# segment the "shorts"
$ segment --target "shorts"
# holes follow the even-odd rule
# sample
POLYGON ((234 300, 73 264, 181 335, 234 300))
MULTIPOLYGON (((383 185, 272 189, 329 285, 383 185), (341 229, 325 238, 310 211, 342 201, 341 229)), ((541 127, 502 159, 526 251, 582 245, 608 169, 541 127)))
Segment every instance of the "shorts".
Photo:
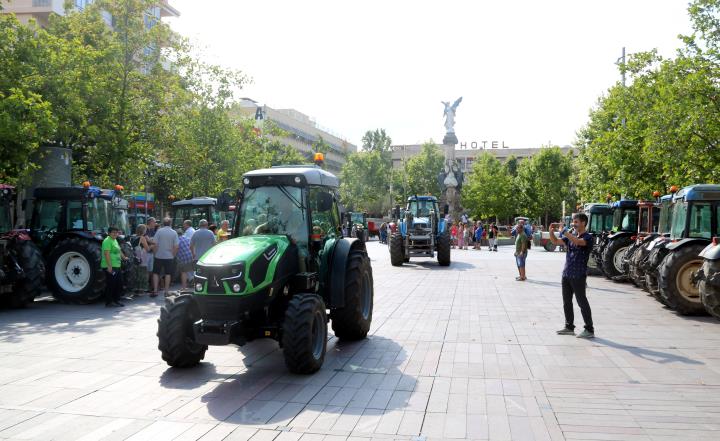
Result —
POLYGON ((165 275, 173 276, 175 272, 175 259, 163 259, 155 258, 154 260, 152 274, 165 275))
POLYGON ((178 271, 181 272, 187 273, 195 271, 194 270, 194 265, 193 261, 189 261, 191 262, 178 262, 178 271))
POLYGON ((524 268, 525 266, 526 261, 527 253, 523 253, 525 254, 522 254, 515 256, 516 260, 516 265, 517 263, 518 268, 524 268))

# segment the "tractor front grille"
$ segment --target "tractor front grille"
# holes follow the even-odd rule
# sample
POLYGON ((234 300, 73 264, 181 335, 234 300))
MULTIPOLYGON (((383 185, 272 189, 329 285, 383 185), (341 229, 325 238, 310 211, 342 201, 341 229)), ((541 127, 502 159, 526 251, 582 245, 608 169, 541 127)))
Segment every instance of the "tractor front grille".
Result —
POLYGON ((243 265, 239 264, 216 266, 207 266, 198 264, 196 268, 196 276, 200 281, 207 282, 207 292, 213 294, 225 294, 223 282, 234 283, 240 283, 242 287, 241 293, 245 288, 243 273, 243 265))

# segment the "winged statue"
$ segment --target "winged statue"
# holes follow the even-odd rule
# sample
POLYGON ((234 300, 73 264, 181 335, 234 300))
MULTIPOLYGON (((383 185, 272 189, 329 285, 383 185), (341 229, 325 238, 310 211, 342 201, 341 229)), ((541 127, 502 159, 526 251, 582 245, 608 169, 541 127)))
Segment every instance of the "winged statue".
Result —
POLYGON ((456 110, 458 106, 462 101, 462 97, 459 97, 451 106, 449 102, 441 101, 444 106, 445 127, 447 133, 454 133, 455 117, 456 110))

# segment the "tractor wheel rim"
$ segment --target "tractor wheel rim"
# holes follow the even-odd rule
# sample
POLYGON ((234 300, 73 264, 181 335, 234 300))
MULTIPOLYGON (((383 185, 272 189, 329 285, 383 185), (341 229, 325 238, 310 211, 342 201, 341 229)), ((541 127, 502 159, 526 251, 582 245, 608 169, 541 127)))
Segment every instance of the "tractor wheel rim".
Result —
POLYGON ((361 304, 362 309, 361 311, 363 320, 368 320, 370 312, 371 304, 371 290, 369 273, 367 271, 363 273, 363 278, 361 286, 361 304))
POLYGON ((700 303, 700 294, 698 285, 693 282, 694 273, 698 271, 702 265, 702 260, 693 260, 686 263, 678 270, 675 282, 678 291, 682 297, 691 302, 696 303, 700 303))
POLYGON ((67 252, 60 256, 55 265, 54 272, 55 279, 60 288, 65 291, 75 293, 80 291, 86 287, 90 280, 92 272, 91 267, 87 259, 81 253, 72 252, 67 252))
POLYGON ((324 342, 324 323, 321 312, 317 311, 314 315, 312 327, 312 347, 313 355, 314 359, 318 360, 322 357, 324 342))
POLYGON ((619 248, 613 257, 613 264, 615 268, 619 273, 623 273, 623 258, 628 248, 627 246, 625 247, 619 248))

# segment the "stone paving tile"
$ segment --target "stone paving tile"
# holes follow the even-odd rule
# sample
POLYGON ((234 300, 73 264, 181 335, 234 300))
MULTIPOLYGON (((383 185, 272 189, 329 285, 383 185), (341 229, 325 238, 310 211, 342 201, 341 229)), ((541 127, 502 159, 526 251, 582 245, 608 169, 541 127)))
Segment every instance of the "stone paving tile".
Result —
POLYGON ((511 249, 502 247, 498 253, 453 250, 453 265, 442 269, 429 259, 418 259, 400 268, 390 266, 386 247, 369 242, 375 280, 375 310, 369 339, 341 344, 331 337, 323 370, 309 377, 288 374, 275 341, 257 341, 242 347, 211 347, 198 369, 170 370, 160 359, 154 334, 160 299, 139 298, 121 310, 107 310, 100 305, 72 306, 41 300, 25 311, 0 311, 0 439, 224 440, 413 440, 456 439, 501 440, 718 440, 720 431, 720 323, 708 317, 679 317, 634 287, 590 277, 588 292, 599 336, 591 342, 554 334, 563 322, 559 280, 563 254, 532 250, 528 262, 528 282, 516 283, 511 249))

